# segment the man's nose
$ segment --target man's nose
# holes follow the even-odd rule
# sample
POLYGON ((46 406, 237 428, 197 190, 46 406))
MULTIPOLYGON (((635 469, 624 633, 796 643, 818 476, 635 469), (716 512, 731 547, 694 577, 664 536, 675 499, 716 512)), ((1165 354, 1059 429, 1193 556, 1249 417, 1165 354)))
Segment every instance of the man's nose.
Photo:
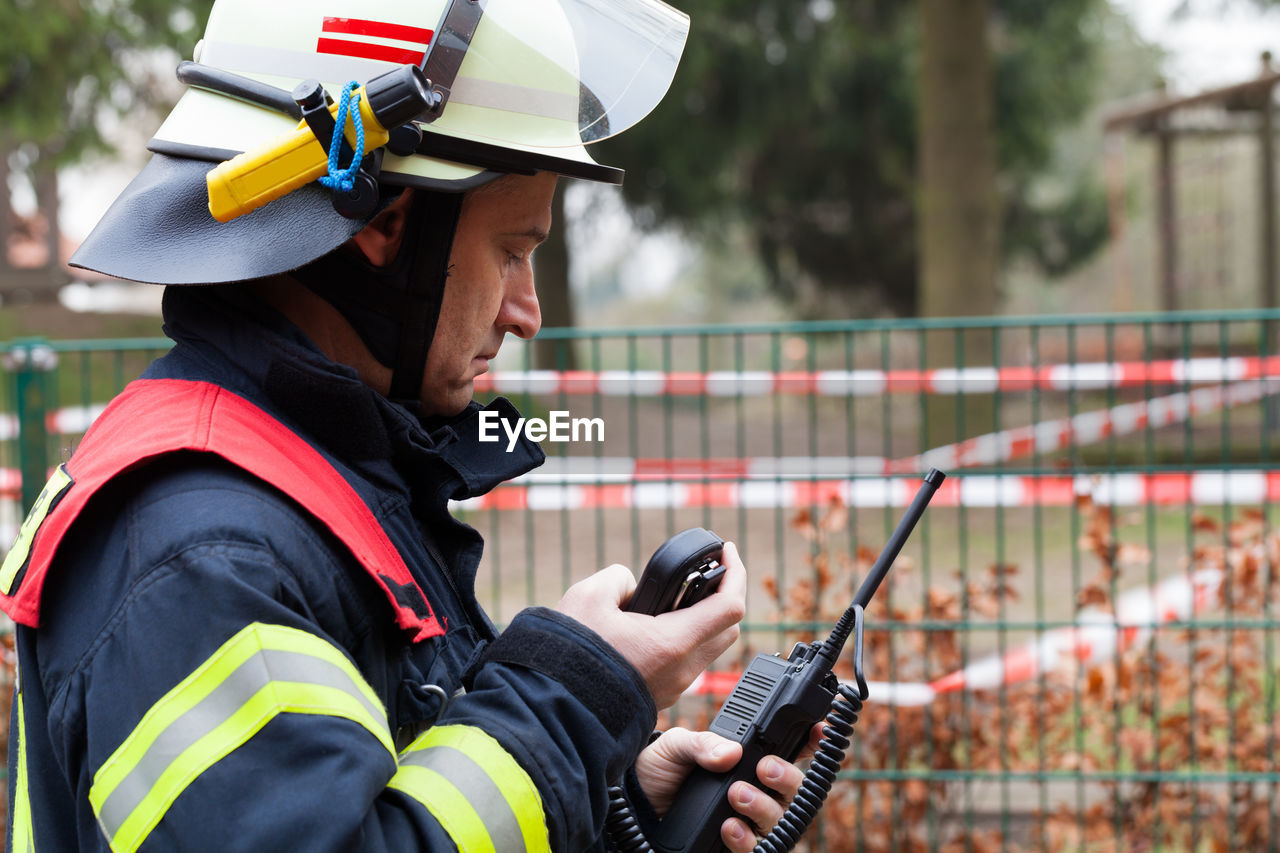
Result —
POLYGON ((504 299, 497 321, 499 326, 517 336, 524 339, 532 338, 541 327, 541 313, 532 273, 530 272, 513 285, 504 299))

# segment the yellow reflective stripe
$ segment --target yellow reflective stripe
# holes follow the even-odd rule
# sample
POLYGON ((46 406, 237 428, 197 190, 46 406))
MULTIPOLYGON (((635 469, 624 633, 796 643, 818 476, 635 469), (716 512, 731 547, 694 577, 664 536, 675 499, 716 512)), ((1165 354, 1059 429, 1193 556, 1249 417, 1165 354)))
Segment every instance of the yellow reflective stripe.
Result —
POLYGON ((56 499, 73 483, 73 479, 67 471, 65 465, 59 466, 45 485, 21 526, 15 541, 0 567, 0 590, 6 595, 10 594, 15 578, 28 559, 35 534, 46 517, 56 499))
MULTIPOLYGON (((430 769, 449 780, 452 788, 463 795, 475 813, 483 819, 487 840, 491 838, 504 851, 520 845, 531 853, 542 853, 550 849, 543 805, 537 787, 524 769, 495 739, 479 728, 463 725, 435 726, 421 736, 400 757, 400 768, 391 784, 424 804, 434 814, 446 808, 439 797, 452 797, 452 791, 442 795, 433 787, 422 784, 419 770, 430 769)), ((453 837, 460 848, 464 839, 453 837)))
POLYGON ((135 851, 192 780, 244 743, 281 712, 343 717, 365 727, 394 757, 394 748, 382 703, 345 655, 327 641, 299 629, 255 623, 238 632, 191 674, 150 708, 133 732, 96 772, 89 799, 113 850, 135 851))
POLYGON ((13 805, 12 813, 13 829, 11 850, 16 851, 34 851, 34 829, 32 821, 26 756, 27 740, 25 734, 25 723, 21 692, 15 693, 15 699, 18 703, 17 713, 18 727, 18 755, 15 794, 16 801, 13 805))
POLYGON ((411 765, 400 768, 387 786, 402 791, 422 803, 448 833, 460 853, 498 853, 483 820, 464 794, 444 776, 433 769, 411 765))

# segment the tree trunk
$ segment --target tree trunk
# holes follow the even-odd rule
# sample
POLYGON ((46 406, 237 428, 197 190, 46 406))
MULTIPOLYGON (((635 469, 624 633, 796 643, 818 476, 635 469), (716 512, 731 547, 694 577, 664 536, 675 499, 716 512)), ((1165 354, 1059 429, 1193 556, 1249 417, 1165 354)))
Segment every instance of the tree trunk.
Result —
MULTIPOLYGON (((553 200, 553 226, 549 237, 539 248, 535 256, 537 288, 542 316, 542 325, 546 328, 570 328, 576 326, 569 280, 569 252, 567 243, 563 196, 566 182, 561 180, 553 200)), ((539 369, 575 370, 577 363, 571 340, 534 338, 534 362, 539 369)))
POLYGON ((51 270, 60 270, 60 230, 58 222, 60 209, 58 195, 58 178, 54 155, 42 149, 34 170, 35 174, 35 191, 39 215, 46 222, 45 242, 48 253, 47 268, 51 270))
POLYGON ((47 257, 43 268, 29 271, 19 289, 19 298, 40 302, 56 302, 61 287, 69 283, 70 278, 61 262, 59 217, 58 180, 55 150, 42 148, 33 169, 34 186, 37 208, 37 219, 43 219, 46 226, 44 240, 47 257))
POLYGON ((9 178, 10 174, 9 159, 11 152, 10 146, 7 141, 0 142, 0 272, 7 271, 10 267, 8 249, 13 233, 14 219, 11 196, 9 190, 9 178))
MULTIPOLYGON (((987 40, 990 0, 917 0, 923 44, 918 97, 919 163, 919 305, 922 316, 940 317, 995 314, 999 260, 999 214, 991 54, 987 40)), ((926 440, 931 447, 990 429, 994 420, 991 396, 966 394, 960 399, 930 397, 926 440)), ((989 330, 966 330, 962 337, 941 331, 926 338, 926 358, 929 366, 990 366, 993 347, 989 330)))
POLYGON ((920 0, 923 56, 918 104, 920 137, 921 309, 928 316, 991 314, 995 308, 998 240, 998 216, 991 60, 986 37, 990 0, 920 0))

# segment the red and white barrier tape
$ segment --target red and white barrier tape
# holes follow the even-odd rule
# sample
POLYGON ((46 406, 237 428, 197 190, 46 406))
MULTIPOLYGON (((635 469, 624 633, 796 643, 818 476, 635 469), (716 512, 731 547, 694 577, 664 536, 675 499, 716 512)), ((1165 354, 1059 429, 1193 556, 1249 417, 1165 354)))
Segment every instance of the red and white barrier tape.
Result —
POLYGON ((968 467, 997 464, 1038 454, 1049 454, 1069 447, 1090 444, 1112 437, 1180 423, 1195 416, 1258 401, 1269 395, 1280 392, 1280 381, 1269 379, 1212 386, 1074 415, 1068 418, 1050 420, 1027 426, 998 431, 929 450, 919 455, 888 462, 887 473, 912 473, 925 471, 932 467, 947 471, 968 467))
POLYGON ((536 470, 513 479, 510 483, 527 485, 584 483, 589 484, 665 482, 676 480, 734 481, 743 480, 784 480, 885 475, 888 463, 884 457, 840 457, 660 458, 572 456, 552 457, 536 470))
MULTIPOLYGON (((910 481, 893 478, 779 482, 667 483, 505 486, 488 495, 450 504, 454 510, 528 510, 736 508, 761 509, 824 506, 834 501, 861 508, 905 507, 914 493, 910 481)), ((1090 475, 958 475, 947 478, 933 500, 932 505, 969 508, 1062 507, 1072 505, 1079 496, 1089 495, 1101 505, 1128 506, 1158 505, 1163 506, 1280 503, 1280 470, 1238 470, 1138 474, 1126 473, 1090 475)), ((17 499, 21 492, 21 473, 16 469, 0 468, 0 498, 17 499)))
MULTIPOLYGON (((92 423, 106 408, 106 404, 94 404, 87 406, 76 406, 64 407, 48 414, 45 419, 46 430, 51 434, 62 435, 73 435, 85 432, 92 423)), ((0 440, 9 440, 17 438, 19 431, 19 424, 17 416, 10 414, 0 414, 0 440)))
POLYGON ((1280 390, 1280 382, 1270 380, 1204 388, 1128 404, 979 436, 894 461, 883 457, 779 457, 684 459, 570 456, 549 458, 542 468, 511 481, 516 485, 595 484, 689 480, 772 480, 776 481, 918 473, 932 467, 947 471, 982 465, 994 465, 1037 454, 1047 454, 1117 436, 1177 424, 1195 416, 1259 400, 1280 390))
MULTIPOLYGON (((680 483, 667 482, 565 485, 513 485, 500 487, 489 494, 454 504, 454 509, 473 510, 688 509, 695 508, 795 508, 826 505, 834 501, 857 507, 903 507, 914 493, 909 480, 890 478, 865 479, 680 483)), ((1057 475, 958 475, 947 478, 932 502, 939 506, 994 507, 1070 506, 1078 495, 1092 495, 1098 503, 1121 506, 1201 504, 1280 502, 1280 471, 1240 470, 1137 474, 1125 473, 1079 476, 1057 475)))
MULTIPOLYGON (((1116 598, 1114 614, 1090 608, 1081 611, 1076 624, 1046 631, 1034 641, 1020 645, 1002 655, 986 656, 931 682, 869 683, 871 701, 900 706, 918 706, 930 703, 939 695, 962 691, 993 690, 1030 680, 1057 668, 1064 660, 1071 659, 1085 666, 1102 663, 1129 648, 1146 641, 1156 626, 1187 619, 1215 604, 1224 574, 1218 569, 1202 569, 1191 574, 1169 577, 1152 586, 1128 590, 1116 598)), ((699 676, 683 695, 725 697, 737 682, 738 673, 708 671, 699 676)))
MULTIPOLYGON (((483 496, 456 504, 461 509, 521 509, 749 507, 803 507, 838 500, 853 506, 901 506, 906 486, 884 474, 913 474, 934 467, 951 472, 970 466, 998 464, 1035 454, 1045 454, 1147 429, 1173 425, 1200 414, 1257 401, 1280 389, 1280 381, 1269 379, 1206 387, 988 434, 894 461, 879 457, 762 457, 747 459, 634 459, 626 457, 552 457, 545 466, 483 496)), ((1078 484, 1069 477, 975 476, 945 482, 938 502, 946 503, 946 493, 954 492, 953 505, 980 506, 1060 505, 1069 502, 1079 490, 1101 489, 1110 504, 1179 503, 1191 497, 1215 493, 1223 476, 1256 501, 1275 499, 1268 472, 1235 472, 1229 475, 1204 472, 1195 474, 1109 475, 1098 478, 1098 485, 1078 484)), ((102 410, 100 406, 63 408, 50 417, 50 429, 61 434, 83 431, 102 410)), ((20 474, 0 469, 0 496, 14 497, 20 490, 20 474)))
MULTIPOLYGON (((1218 382, 1245 384, 1247 380, 1280 379, 1280 356, 1213 359, 1208 358, 1143 362, 1090 363, 1032 368, 997 368, 985 367, 887 371, 869 370, 804 372, 730 371, 691 373, 652 371, 498 371, 475 378, 476 392, 621 396, 691 395, 698 396, 765 396, 780 393, 826 396, 877 396, 887 393, 947 394, 1040 390, 1088 390, 1218 382)), ((47 416, 46 427, 53 434, 76 434, 84 432, 107 404, 63 407, 47 416)), ((16 438, 19 424, 14 414, 0 414, 0 441, 16 438)))
POLYGON ((646 370, 564 371, 542 370, 499 370, 476 377, 475 390, 505 394, 633 396, 766 396, 780 393, 823 396, 879 396, 887 393, 936 394, 1015 392, 1034 390, 1086 390, 1237 381, 1280 376, 1280 356, 1257 357, 1201 358, 1131 362, 1102 362, 1029 367, 977 367, 916 370, 730 371, 693 372, 646 370))

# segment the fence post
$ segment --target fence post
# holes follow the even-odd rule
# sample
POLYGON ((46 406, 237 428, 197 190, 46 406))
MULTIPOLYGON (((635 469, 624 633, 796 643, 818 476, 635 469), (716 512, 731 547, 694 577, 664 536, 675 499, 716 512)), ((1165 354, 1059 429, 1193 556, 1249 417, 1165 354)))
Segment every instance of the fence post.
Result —
MULTIPOLYGON (((1259 134, 1261 209, 1261 276, 1262 308, 1276 308, 1280 303, 1280 283, 1277 272, 1277 260, 1275 138, 1275 108, 1273 102, 1274 85, 1265 88, 1259 105, 1260 121, 1259 134)), ((1271 72, 1271 52, 1264 52, 1262 56, 1263 74, 1271 72)))
POLYGON ((44 339, 34 338, 15 341, 4 355, 4 366, 12 378, 12 389, 16 407, 18 451, 23 513, 27 512, 38 498, 47 478, 48 417, 54 402, 49 380, 50 373, 57 364, 57 355, 44 339))

